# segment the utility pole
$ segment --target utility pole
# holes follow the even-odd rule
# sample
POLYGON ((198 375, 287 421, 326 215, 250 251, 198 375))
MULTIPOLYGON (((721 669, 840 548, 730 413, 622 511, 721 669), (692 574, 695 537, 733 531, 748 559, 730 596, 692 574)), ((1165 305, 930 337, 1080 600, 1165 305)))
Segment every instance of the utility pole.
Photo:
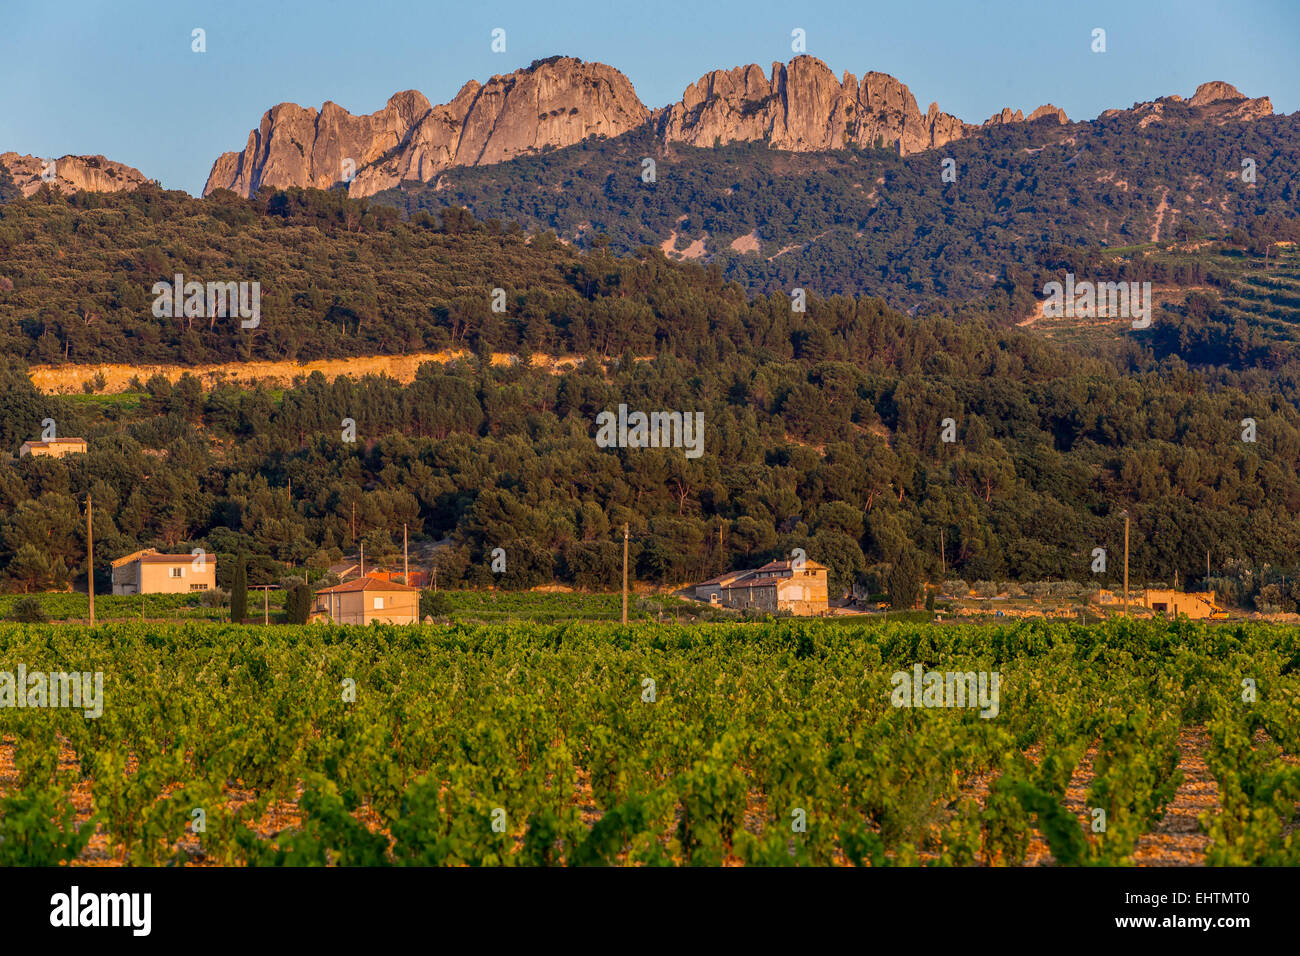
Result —
POLYGON ((946 558, 944 540, 944 530, 941 526, 940 532, 941 544, 941 561, 942 575, 946 578, 946 558))
POLYGON ((623 567, 622 608, 622 624, 627 625, 628 585, 628 554, 629 526, 625 522, 624 533, 623 567))
POLYGON ((92 517, 93 509, 92 496, 88 493, 86 510, 88 577, 89 623, 92 628, 95 624, 94 582, 93 537, 93 524, 92 517))
POLYGON ((1128 614, 1129 590, 1129 537, 1130 519, 1126 508, 1122 513, 1125 520, 1124 545, 1124 560, 1123 583, 1124 596, 1123 599, 1123 613, 1126 618, 1128 614))
POLYGON ((1206 553, 1206 588, 1209 589, 1210 567, 1210 549, 1207 548, 1206 553))
POLYGON ((433 564, 432 570, 433 590, 436 595, 437 592, 437 565, 433 564))
POLYGON ((356 515, 355 500, 352 504, 351 529, 351 537, 354 544, 356 541, 356 515))
POLYGON ((365 575, 364 566, 364 542, 362 542, 360 546, 360 564, 359 577, 363 579, 365 575))
POLYGON ((404 522, 403 532, 404 530, 404 550, 403 554, 404 560, 404 564, 403 583, 409 586, 409 560, 408 545, 407 526, 404 522))

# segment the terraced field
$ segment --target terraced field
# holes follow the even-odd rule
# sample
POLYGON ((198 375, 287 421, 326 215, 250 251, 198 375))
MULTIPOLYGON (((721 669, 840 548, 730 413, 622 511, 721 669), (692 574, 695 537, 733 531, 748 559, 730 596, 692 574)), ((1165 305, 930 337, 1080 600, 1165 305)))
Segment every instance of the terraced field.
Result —
MULTIPOLYGON (((1300 344, 1300 251, 1290 246, 1271 247, 1268 258, 1212 243, 1152 243, 1106 250, 1113 262, 1148 257, 1173 268, 1198 266, 1207 281, 1177 285, 1153 283, 1152 294, 1155 305, 1154 323, 1161 323, 1160 309, 1166 305, 1179 312, 1190 295, 1212 296, 1222 308, 1222 321, 1246 323, 1242 329, 1267 341, 1293 345, 1300 344)), ((1056 341, 1075 347, 1096 347, 1101 341, 1117 341, 1134 335, 1130 319, 1115 317, 1079 317, 1045 318, 1035 315, 1020 323, 1056 341)))

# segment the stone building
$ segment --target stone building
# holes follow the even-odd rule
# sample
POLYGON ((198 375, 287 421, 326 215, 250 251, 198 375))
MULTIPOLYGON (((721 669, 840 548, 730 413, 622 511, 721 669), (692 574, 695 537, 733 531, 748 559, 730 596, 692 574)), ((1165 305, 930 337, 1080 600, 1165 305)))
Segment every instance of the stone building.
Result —
POLYGON ((828 592, 827 567, 811 560, 796 562, 788 560, 771 562, 757 569, 729 572, 697 585, 694 592, 698 599, 733 609, 742 610, 750 608, 770 613, 786 611, 799 616, 825 615, 828 610, 828 592))

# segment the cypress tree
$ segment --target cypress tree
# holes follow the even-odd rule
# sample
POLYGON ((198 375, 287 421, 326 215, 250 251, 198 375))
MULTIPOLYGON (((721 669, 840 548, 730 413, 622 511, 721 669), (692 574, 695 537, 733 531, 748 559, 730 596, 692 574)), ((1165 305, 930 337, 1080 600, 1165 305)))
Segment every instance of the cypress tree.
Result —
POLYGON ((899 554, 889 572, 887 582, 891 607, 897 610, 909 610, 914 608, 922 587, 921 573, 915 558, 910 549, 904 548, 899 554))
POLYGON ((288 591, 286 597, 286 612, 289 624, 305 624, 310 614, 314 595, 312 590, 306 583, 299 583, 292 586, 288 591))
POLYGON ((237 562, 232 583, 230 605, 232 622, 241 623, 247 614, 247 580, 245 559, 241 556, 237 562))

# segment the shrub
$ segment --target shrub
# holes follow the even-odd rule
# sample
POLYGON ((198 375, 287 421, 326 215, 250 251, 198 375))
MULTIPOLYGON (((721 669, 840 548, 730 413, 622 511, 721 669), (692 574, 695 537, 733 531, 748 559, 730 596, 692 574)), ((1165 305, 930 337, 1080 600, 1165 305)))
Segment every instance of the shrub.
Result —
POLYGON ((12 620, 23 623, 44 623, 48 621, 48 617, 39 599, 31 596, 27 596, 20 599, 15 603, 10 615, 12 620))
POLYGON ((437 592, 427 589, 421 592, 419 613, 421 617, 448 618, 452 616, 453 612, 452 602, 445 592, 437 592))

